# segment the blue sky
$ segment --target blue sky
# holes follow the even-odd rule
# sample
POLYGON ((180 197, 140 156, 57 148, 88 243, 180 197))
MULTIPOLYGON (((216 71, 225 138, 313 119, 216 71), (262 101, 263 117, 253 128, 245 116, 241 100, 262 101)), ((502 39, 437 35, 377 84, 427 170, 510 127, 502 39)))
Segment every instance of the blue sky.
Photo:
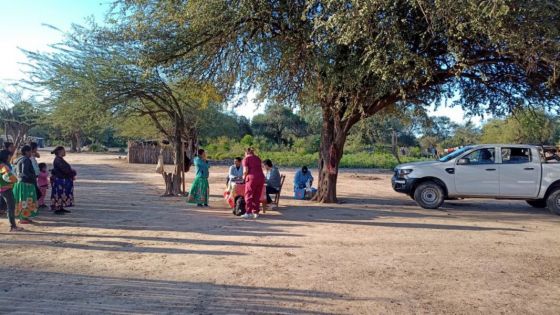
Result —
MULTIPOLYGON (((17 82, 25 77, 24 66, 20 64, 26 62, 26 58, 19 48, 34 51, 45 51, 49 49, 48 45, 59 42, 62 38, 61 33, 43 25, 50 24, 64 31, 70 30, 72 23, 81 24, 89 17, 93 17, 100 23, 113 2, 109 0, 0 0, 0 89, 5 88, 11 83, 17 82)), ((250 94, 247 103, 235 109, 237 113, 250 118, 256 114, 262 112, 263 108, 258 108, 250 94)), ((434 114, 440 116, 449 116, 454 122, 465 123, 462 110, 458 108, 448 108, 442 107, 434 114)))
POLYGON ((57 27, 64 31, 69 30, 72 23, 83 23, 87 17, 93 16, 98 20, 102 20, 105 12, 109 9, 111 3, 105 0, 0 0, 0 85, 5 85, 24 77, 23 68, 19 63, 26 61, 25 56, 18 48, 43 51, 48 49, 48 45, 59 41, 63 38, 60 33, 45 26, 42 24, 49 24, 57 27))

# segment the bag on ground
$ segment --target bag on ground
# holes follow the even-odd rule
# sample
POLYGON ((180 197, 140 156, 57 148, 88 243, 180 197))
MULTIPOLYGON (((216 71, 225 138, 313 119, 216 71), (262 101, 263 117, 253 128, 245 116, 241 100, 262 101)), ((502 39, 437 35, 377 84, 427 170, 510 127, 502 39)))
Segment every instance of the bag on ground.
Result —
POLYGON ((294 199, 299 200, 304 200, 305 198, 305 188, 300 188, 302 189, 296 188, 294 190, 294 199))
POLYGON ((317 189, 313 188, 306 188, 305 191, 305 200, 310 200, 316 195, 317 191, 317 189))
POLYGON ((240 216, 246 213, 246 204, 244 199, 242 196, 238 196, 235 200, 235 206, 233 210, 233 214, 237 216, 240 216))

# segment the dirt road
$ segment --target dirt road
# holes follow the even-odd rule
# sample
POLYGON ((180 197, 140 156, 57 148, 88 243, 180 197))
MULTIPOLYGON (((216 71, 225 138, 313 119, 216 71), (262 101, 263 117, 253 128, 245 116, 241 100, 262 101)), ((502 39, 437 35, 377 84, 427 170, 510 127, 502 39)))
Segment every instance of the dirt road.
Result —
POLYGON ((392 192, 387 174, 370 171, 345 171, 340 177, 339 194, 344 204, 322 205, 290 199, 293 170, 283 170, 288 176, 281 207, 254 221, 244 221, 231 215, 221 198, 226 174, 226 168, 211 168, 211 208, 204 209, 188 206, 180 198, 160 198, 161 178, 153 172, 154 166, 129 165, 113 156, 80 154, 67 157, 80 174, 76 189, 76 205, 71 215, 59 217, 44 211, 26 234, 9 234, 5 218, 0 224, 0 312, 70 314, 81 313, 127 313, 156 314, 179 313, 210 314, 303 314, 483 313, 560 314, 560 217, 526 206, 524 202, 466 200, 447 203, 442 211, 422 210, 406 197, 392 192))

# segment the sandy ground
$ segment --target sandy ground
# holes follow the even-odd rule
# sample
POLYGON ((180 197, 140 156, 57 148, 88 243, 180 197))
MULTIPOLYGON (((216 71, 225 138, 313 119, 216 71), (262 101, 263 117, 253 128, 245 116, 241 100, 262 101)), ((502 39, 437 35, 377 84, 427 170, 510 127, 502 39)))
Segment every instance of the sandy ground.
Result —
POLYGON ((113 313, 163 314, 172 313, 215 314, 300 314, 493 313, 560 314, 560 218, 542 210, 533 209, 518 201, 468 200, 447 203, 442 211, 422 210, 408 197, 392 192, 388 174, 371 171, 344 171, 338 189, 343 204, 325 205, 291 200, 293 170, 283 170, 288 176, 281 207, 254 221, 244 221, 232 215, 221 198, 226 168, 211 168, 211 209, 187 206, 181 198, 161 198, 161 177, 153 172, 154 166, 129 165, 113 156, 80 154, 67 157, 80 174, 76 189, 77 204, 72 214, 61 217, 43 212, 26 234, 9 234, 5 218, 0 224, 0 313, 50 313, 54 314, 113 313))

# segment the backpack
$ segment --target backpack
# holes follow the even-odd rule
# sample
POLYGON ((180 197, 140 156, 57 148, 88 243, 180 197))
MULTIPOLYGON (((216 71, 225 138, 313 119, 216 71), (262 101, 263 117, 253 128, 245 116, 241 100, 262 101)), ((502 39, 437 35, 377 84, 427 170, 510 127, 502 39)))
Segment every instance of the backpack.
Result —
POLYGON ((233 214, 237 216, 240 216, 245 214, 246 212, 246 208, 245 210, 246 204, 244 199, 242 196, 238 196, 235 200, 235 205, 233 210, 233 214))

